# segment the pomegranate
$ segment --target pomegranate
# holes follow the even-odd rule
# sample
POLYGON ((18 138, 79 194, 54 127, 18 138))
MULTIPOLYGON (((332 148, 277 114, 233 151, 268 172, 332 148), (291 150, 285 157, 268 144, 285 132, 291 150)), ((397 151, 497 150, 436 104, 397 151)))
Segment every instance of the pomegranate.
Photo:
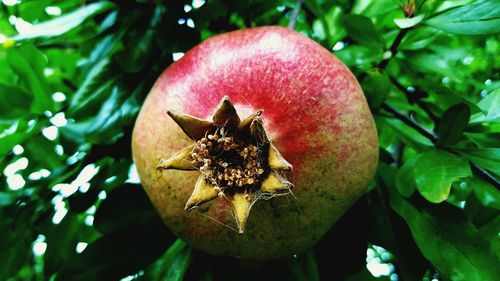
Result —
POLYGON ((135 125, 132 142, 133 156, 144 188, 161 217, 173 232, 192 246, 213 254, 254 259, 278 258, 310 247, 324 235, 339 218, 364 192, 375 171, 378 158, 378 140, 375 126, 364 96, 356 79, 346 66, 320 45, 295 31, 280 27, 260 27, 231 32, 212 37, 188 52, 161 74, 145 101, 135 125))

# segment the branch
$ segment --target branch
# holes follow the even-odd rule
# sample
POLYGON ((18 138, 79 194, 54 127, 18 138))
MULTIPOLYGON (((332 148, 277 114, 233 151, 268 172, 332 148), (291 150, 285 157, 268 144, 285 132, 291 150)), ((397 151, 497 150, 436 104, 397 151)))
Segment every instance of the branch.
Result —
MULTIPOLYGON (((428 130, 419 124, 413 119, 399 112, 384 102, 381 106, 382 109, 388 112, 409 126, 413 128, 430 140, 434 145, 437 141, 437 137, 435 133, 428 130)), ((390 59, 396 55, 398 48, 404 37, 408 32, 411 28, 401 29, 392 44, 389 50, 391 52, 391 56, 383 60, 379 63, 378 68, 382 69, 386 68, 388 64, 390 59)), ((497 188, 500 188, 500 181, 494 176, 484 169, 469 160, 473 171, 475 172, 491 184, 497 188)), ((423 103, 417 101, 417 103, 429 116, 437 125, 437 118, 427 108, 423 103)), ((406 88, 393 79, 391 80, 399 90, 403 91, 408 96, 409 93, 406 88)), ((451 150, 447 150, 455 154, 457 153, 451 150)))
POLYGON ((427 138, 433 143, 436 143, 437 139, 437 137, 435 133, 428 130, 419 124, 413 119, 399 112, 395 109, 386 103, 382 103, 380 107, 384 110, 391 114, 395 117, 403 122, 420 133, 427 138))
MULTIPOLYGON (((381 108, 389 113, 406 124, 420 133, 425 137, 429 139, 432 143, 436 143, 438 138, 435 133, 428 130, 418 123, 413 119, 399 112, 392 107, 385 103, 381 104, 381 108)), ((497 178, 487 171, 474 163, 470 161, 469 162, 473 171, 495 187, 500 189, 500 182, 497 178)), ((460 155, 451 149, 445 149, 448 151, 455 154, 460 155)))
POLYGON ((391 58, 395 56, 398 51, 398 48, 401 42, 404 37, 409 31, 412 28, 406 28, 400 30, 392 44, 389 49, 391 56, 388 57, 383 60, 379 63, 378 68, 383 69, 385 69, 389 62, 391 58))
POLYGON ((416 92, 411 92, 404 86, 397 81, 394 77, 390 76, 390 80, 395 87, 403 93, 404 93, 407 100, 410 104, 415 103, 423 110, 425 111, 425 112, 435 125, 438 125, 439 121, 438 117, 429 109, 425 103, 419 100, 421 98, 426 97, 429 95, 428 94, 420 90, 414 91, 416 92))
POLYGON ((497 178, 487 171, 474 163, 469 161, 471 165, 472 170, 481 176, 488 182, 498 189, 500 189, 500 180, 497 179, 497 178))
POLYGON ((301 9, 303 0, 297 0, 294 8, 290 17, 290 20, 288 24, 288 28, 294 30, 296 25, 297 19, 301 9))

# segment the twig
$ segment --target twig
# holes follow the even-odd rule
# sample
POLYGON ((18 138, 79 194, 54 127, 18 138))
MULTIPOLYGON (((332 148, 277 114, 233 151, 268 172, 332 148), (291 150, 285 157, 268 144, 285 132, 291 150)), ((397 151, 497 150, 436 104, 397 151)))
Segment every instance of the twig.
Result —
POLYGON ((474 163, 470 162, 472 169, 472 170, 480 175, 488 182, 498 189, 500 189, 500 180, 497 179, 497 178, 487 171, 474 163))
POLYGON ((288 28, 294 30, 296 25, 297 19, 301 9, 303 0, 297 0, 294 8, 290 17, 290 20, 288 24, 288 28))
POLYGON ((439 121, 438 117, 433 113, 429 109, 425 103, 419 100, 420 98, 425 97, 428 95, 424 92, 419 90, 415 92, 411 92, 404 86, 397 81, 394 77, 390 76, 390 80, 395 87, 399 90, 404 93, 407 100, 410 104, 415 103, 423 110, 425 111, 425 112, 435 125, 438 125, 439 121))
MULTIPOLYGON (((432 143, 436 143, 438 138, 435 133, 428 130, 422 126, 413 119, 399 112, 384 102, 381 106, 381 108, 389 113, 406 124, 420 133, 425 137, 429 139, 432 143)), ((497 178, 487 171, 481 167, 470 161, 469 161, 473 171, 479 175, 484 179, 495 187, 500 189, 500 182, 497 178)), ((460 154, 450 149, 444 149, 452 153, 459 155, 460 154)))
MULTIPOLYGON (((386 103, 382 103, 381 108, 386 111, 390 113, 395 117, 416 130, 435 144, 437 141, 437 137, 435 133, 426 129, 411 118, 399 112, 390 106, 386 103)), ((378 68, 382 69, 386 68, 388 64, 390 59, 396 55, 398 48, 404 37, 408 32, 411 28, 401 29, 392 44, 390 48, 391 56, 383 60, 379 63, 378 68)), ((475 172, 487 181, 497 188, 500 188, 500 181, 496 177, 492 175, 487 171, 474 163, 469 161, 474 172, 475 172)), ((429 116, 436 124, 437 120, 431 112, 424 106, 423 107, 421 103, 417 103, 429 116)), ((394 85, 407 94, 407 89, 402 85, 398 83, 394 85)), ((458 154, 451 150, 447 150, 453 153, 458 154)))
POLYGON ((413 119, 399 112, 392 107, 386 103, 382 103, 381 108, 391 114, 395 117, 403 122, 420 133, 427 138, 433 143, 437 142, 437 137, 435 133, 428 130, 419 124, 413 119))
POLYGON ((388 57, 383 60, 379 63, 378 68, 383 69, 385 69, 389 62, 391 58, 395 56, 398 50, 398 48, 401 42, 404 37, 409 31, 412 28, 406 28, 400 30, 395 39, 391 45, 389 49, 391 56, 388 57))

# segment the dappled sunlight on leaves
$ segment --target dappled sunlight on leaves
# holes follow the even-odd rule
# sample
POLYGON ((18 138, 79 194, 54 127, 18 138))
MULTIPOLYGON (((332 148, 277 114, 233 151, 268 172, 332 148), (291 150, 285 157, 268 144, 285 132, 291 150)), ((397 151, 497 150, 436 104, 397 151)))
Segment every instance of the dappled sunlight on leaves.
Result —
POLYGON ((500 16, 498 0, 469 1, 371 0, 343 1, 299 0, 206 1, 202 0, 170 1, 140 0, 109 1, 3 0, 0 4, 0 228, 0 280, 364 280, 496 280, 500 274, 498 267, 500 191, 500 102, 499 49, 500 16), (289 24, 324 47, 346 64, 360 81, 379 132, 380 158, 377 173, 367 192, 321 240, 315 247, 282 259, 260 262, 212 256, 196 250, 170 232, 157 214, 140 185, 140 179, 130 151, 133 125, 145 97, 162 71, 200 42, 223 32, 256 26, 289 24))

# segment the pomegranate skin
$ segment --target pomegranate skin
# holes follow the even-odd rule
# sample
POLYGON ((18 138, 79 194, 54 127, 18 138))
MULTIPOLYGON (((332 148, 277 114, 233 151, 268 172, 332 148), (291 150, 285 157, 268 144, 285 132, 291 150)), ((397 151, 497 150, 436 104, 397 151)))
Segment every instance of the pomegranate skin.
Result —
POLYGON ((231 32, 212 37, 195 47, 164 71, 154 85, 144 103, 135 125, 132 142, 133 155, 143 187, 163 220, 175 234, 194 247, 213 254, 252 259, 278 258, 298 252, 314 245, 364 192, 375 171, 378 158, 378 142, 376 128, 359 84, 347 67, 323 47, 297 32, 281 27, 260 27, 231 32), (160 159, 167 157, 193 143, 166 113, 168 109, 208 119, 224 95, 228 95, 242 119, 263 108, 262 119, 270 140, 293 167, 293 172, 287 177, 294 185, 293 194, 257 201, 252 208, 243 235, 237 232, 229 203, 223 198, 217 198, 190 212, 185 211, 184 207, 194 188, 199 172, 173 170, 155 171, 160 159))

